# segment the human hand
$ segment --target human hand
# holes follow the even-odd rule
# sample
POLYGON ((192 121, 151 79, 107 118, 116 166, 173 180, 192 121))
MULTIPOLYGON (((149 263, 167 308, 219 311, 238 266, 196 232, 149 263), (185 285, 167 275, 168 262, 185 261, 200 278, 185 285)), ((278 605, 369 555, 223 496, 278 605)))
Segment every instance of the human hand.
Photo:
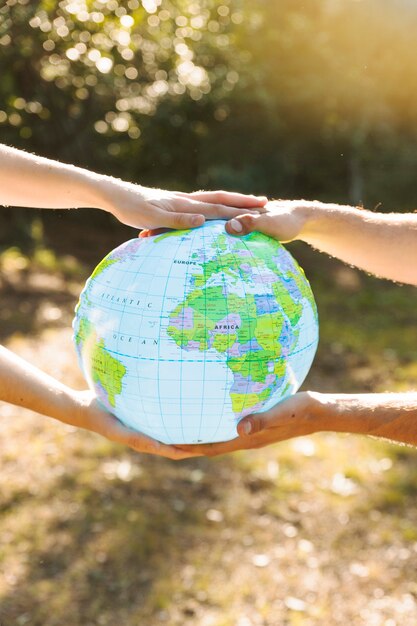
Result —
POLYGON ((66 423, 91 431, 103 436, 112 441, 128 446, 137 452, 156 455, 166 457, 173 460, 177 460, 202 455, 197 451, 183 451, 173 445, 167 445, 157 441, 143 434, 126 427, 115 417, 101 407, 93 392, 88 391, 74 391, 73 398, 75 409, 72 411, 69 419, 65 419, 66 423))
POLYGON ((226 223, 226 230, 229 234, 241 236, 246 235, 253 231, 258 231, 284 242, 287 242, 298 238, 302 238, 305 227, 312 212, 319 207, 326 206, 321 203, 316 201, 296 200, 278 200, 269 202, 264 206, 264 210, 258 214, 248 214, 239 216, 235 216, 226 223))
POLYGON ((209 444, 195 445, 181 445, 176 446, 182 451, 193 456, 203 455, 211 457, 239 450, 261 448, 277 442, 314 433, 322 429, 318 409, 320 405, 317 394, 310 392, 300 392, 277 404, 268 411, 248 416, 242 419, 237 426, 239 437, 229 441, 209 444))
POLYGON ((100 187, 101 191, 100 207, 113 214, 118 220, 127 225, 141 229, 147 228, 152 229, 162 227, 178 229, 185 229, 200 226, 204 223, 205 219, 230 219, 253 211, 262 212, 268 198, 221 191, 207 192, 202 191, 190 193, 173 192, 147 188, 134 184, 114 179, 105 178, 100 187))

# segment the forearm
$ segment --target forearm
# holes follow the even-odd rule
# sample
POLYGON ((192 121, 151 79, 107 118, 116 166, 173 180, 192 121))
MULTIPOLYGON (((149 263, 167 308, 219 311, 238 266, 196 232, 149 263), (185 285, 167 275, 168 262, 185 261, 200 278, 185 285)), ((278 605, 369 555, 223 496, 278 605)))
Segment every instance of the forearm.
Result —
POLYGON ((76 404, 73 391, 69 388, 17 356, 0 345, 0 400, 35 411, 42 414, 52 417, 64 422, 69 422, 76 409, 76 404))
POLYGON ((300 238, 316 248, 348 263, 378 276, 405 283, 417 285, 417 214, 386 214, 374 213, 352 207, 317 203, 313 203, 304 209, 304 225, 301 232, 300 238))
POLYGON ((105 208, 104 188, 112 179, 81 168, 40 157, 0 144, 0 205, 6 205, 39 208, 73 208, 88 207, 105 208))
POLYGON ((417 446, 417 393, 393 393, 371 394, 323 394, 310 392, 312 409, 311 413, 312 419, 316 424, 315 430, 340 432, 369 435, 385 438, 398 442, 405 443, 417 446))

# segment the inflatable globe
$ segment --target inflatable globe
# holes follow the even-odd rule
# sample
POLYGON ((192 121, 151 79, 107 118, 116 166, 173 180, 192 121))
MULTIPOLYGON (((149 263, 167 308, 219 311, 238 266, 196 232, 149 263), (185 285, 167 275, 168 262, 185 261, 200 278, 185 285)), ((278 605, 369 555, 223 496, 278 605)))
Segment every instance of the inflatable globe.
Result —
POLYGON ((237 437, 236 426, 240 419, 251 413, 265 411, 284 398, 296 392, 309 371, 318 343, 317 311, 311 289, 303 271, 280 243, 260 233, 253 233, 239 238, 227 235, 223 221, 208 221, 200 228, 182 231, 171 231, 147 238, 130 240, 115 249, 97 266, 81 294, 74 321, 74 337, 80 364, 87 382, 103 406, 126 425, 165 443, 192 443, 224 441, 237 437))

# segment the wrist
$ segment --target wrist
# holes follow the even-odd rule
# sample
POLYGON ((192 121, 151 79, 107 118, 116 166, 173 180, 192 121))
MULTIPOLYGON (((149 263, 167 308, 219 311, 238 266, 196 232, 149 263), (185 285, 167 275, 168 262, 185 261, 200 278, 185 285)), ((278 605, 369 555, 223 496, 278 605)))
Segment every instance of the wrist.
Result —
MULTIPOLYGON (((376 432, 383 421, 379 404, 381 401, 382 394, 324 394, 316 392, 307 392, 311 399, 311 411, 317 426, 317 430, 322 432, 326 431, 356 434, 371 434, 376 432)), ((385 406, 389 414, 390 410, 385 406)))
POLYGON ((364 211, 348 205, 341 205, 330 203, 325 203, 318 201, 312 201, 301 204, 299 208, 299 213, 303 224, 298 238, 312 245, 327 235, 333 236, 334 231, 338 229, 341 221, 345 222, 350 219, 356 219, 362 216, 364 211))
POLYGON ((145 198, 145 189, 139 185, 127 182, 119 179, 104 175, 94 175, 88 182, 89 193, 94 203, 92 206, 103 210, 112 214, 119 219, 118 213, 121 208, 125 208, 126 203, 131 205, 133 197, 138 204, 142 203, 145 198))
POLYGON ((311 433, 321 432, 328 430, 333 430, 329 427, 331 424, 332 414, 329 394, 324 394, 312 391, 306 391, 304 394, 306 401, 306 405, 305 414, 309 423, 311 424, 311 433))
POLYGON ((45 411, 41 411, 49 416, 64 423, 73 424, 79 411, 79 403, 76 391, 61 384, 59 389, 54 389, 51 395, 48 409, 45 411))
POLYGON ((115 180, 108 176, 94 173, 87 170, 79 170, 78 174, 80 178, 78 178, 83 200, 82 201, 81 206, 100 209, 111 213, 113 208, 112 195, 112 190, 115 180))

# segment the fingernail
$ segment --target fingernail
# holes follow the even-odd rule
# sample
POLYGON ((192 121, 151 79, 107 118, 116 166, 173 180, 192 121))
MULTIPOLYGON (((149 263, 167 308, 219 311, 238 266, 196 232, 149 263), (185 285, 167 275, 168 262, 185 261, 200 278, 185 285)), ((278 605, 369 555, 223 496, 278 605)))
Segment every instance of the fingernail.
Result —
POLYGON ((252 426, 251 422, 248 421, 243 424, 243 429, 244 433, 248 435, 249 434, 252 432, 252 426))
POLYGON ((235 219, 231 219, 230 222, 230 227, 236 232, 242 232, 243 228, 242 224, 237 220, 235 219))
POLYGON ((262 201, 266 201, 269 199, 265 196, 257 196, 257 199, 262 201))

